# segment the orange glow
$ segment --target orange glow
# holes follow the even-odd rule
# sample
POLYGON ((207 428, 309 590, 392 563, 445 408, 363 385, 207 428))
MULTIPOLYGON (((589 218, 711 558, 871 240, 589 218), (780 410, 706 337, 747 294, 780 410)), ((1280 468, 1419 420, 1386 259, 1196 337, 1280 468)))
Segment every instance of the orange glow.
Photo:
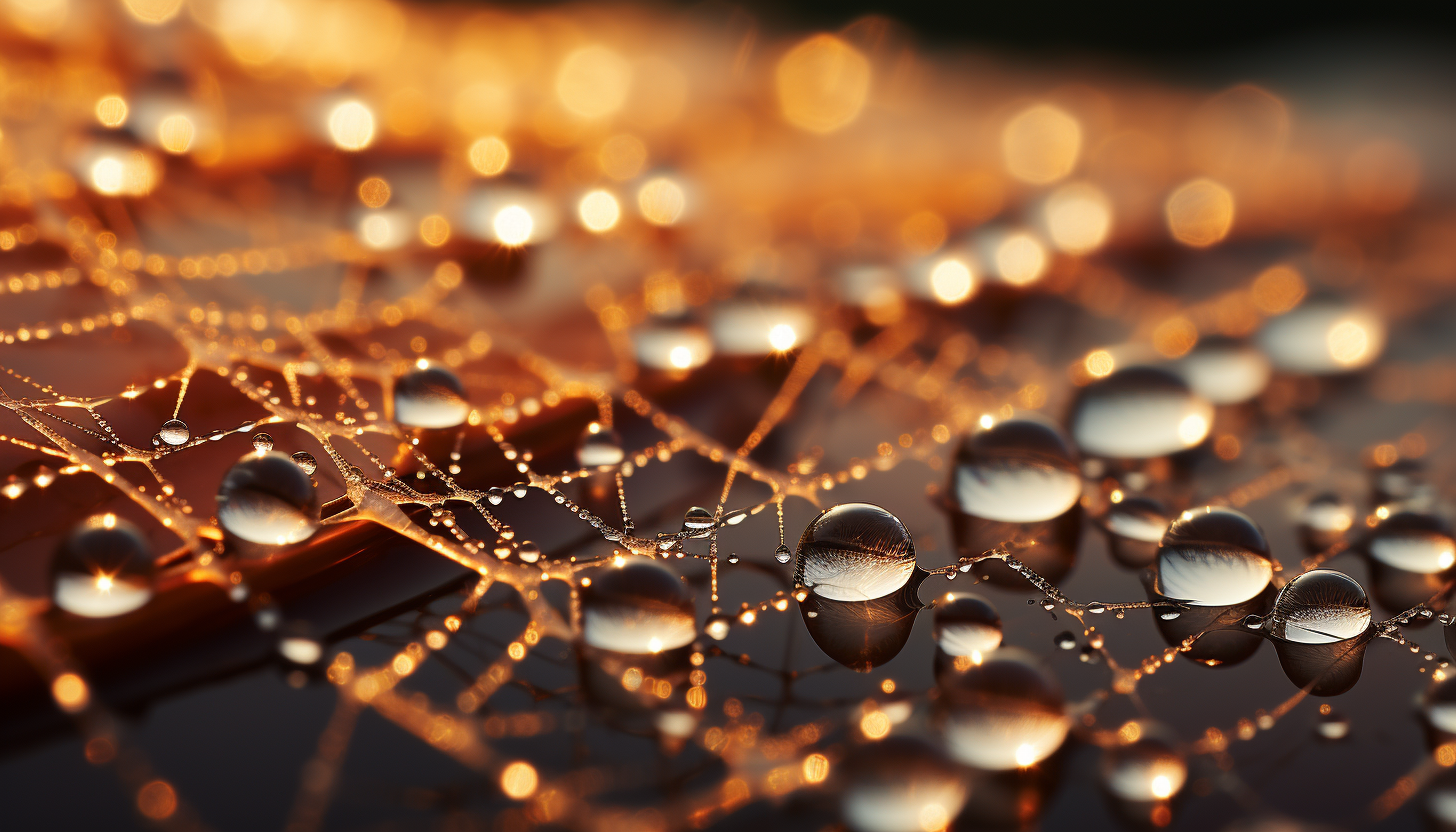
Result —
POLYGON ((1262 313, 1269 315, 1281 314, 1294 308, 1306 295, 1306 287, 1303 278, 1295 269, 1286 265, 1277 265, 1267 269, 1256 278, 1251 288, 1251 293, 1254 304, 1262 313))
POLYGON ((783 56, 776 69, 776 88, 781 111, 786 121, 798 128, 815 133, 826 134, 839 130, 855 120, 864 107, 871 81, 871 65, 863 54, 839 38, 829 34, 818 34, 804 40, 783 56))
POLYGON ((159 779, 145 783, 138 792, 136 802, 139 813, 153 820, 165 820, 174 814, 178 806, 178 800, 174 788, 165 781, 159 779))
POLYGON ((1112 223, 1112 204, 1104 192, 1095 186, 1087 183, 1072 183, 1059 188, 1048 197, 1043 209, 1044 222, 1052 243, 1059 249, 1070 254, 1085 254, 1100 248, 1110 232, 1112 223))
POLYGON ((510 162, 510 149, 503 140, 493 135, 475 140, 468 150, 468 159, 473 169, 482 176, 492 177, 502 173, 510 162))
POLYGON ((503 770, 500 779, 502 791, 511 799, 522 800, 531 796, 537 789, 539 779, 536 769, 529 763, 522 761, 518 761, 510 764, 503 770))
POLYGON ((686 205, 686 198, 681 186, 668 177, 657 177, 644 184, 638 192, 638 206, 644 218, 653 225, 668 226, 675 224, 683 215, 686 205))
POLYGON ((623 181, 636 177, 646 166, 648 159, 648 150, 641 140, 630 134, 622 134, 612 137, 603 143, 598 153, 598 163, 602 172, 614 180, 623 181))
POLYGON ((1210 179, 1202 178, 1185 183, 1172 193, 1165 204, 1165 212, 1171 235, 1179 242, 1195 248, 1204 248, 1222 241, 1229 233, 1233 225, 1235 205, 1232 193, 1222 185, 1210 179))
POLYGON ((387 204, 391 196, 391 189, 387 181, 379 177, 370 177, 361 182, 358 189, 358 195, 362 203, 369 208, 380 208, 387 204))
POLYGON ((583 226, 589 231, 600 233, 610 230, 617 224, 621 211, 618 201, 610 192, 603 190, 594 190, 582 197, 578 204, 578 215, 583 226))
POLYGON ((176 16, 183 5, 182 0, 123 0, 123 4, 127 11, 138 21, 152 25, 157 25, 167 22, 176 16))
POLYGON ((1003 156, 1008 172, 1017 179, 1030 184, 1047 184, 1064 178, 1075 168, 1081 151, 1082 135, 1081 125, 1075 118, 1060 108, 1045 103, 1025 109, 1009 120, 1002 132, 1001 142, 1003 156))
POLYGON ((331 110, 328 117, 328 132, 335 146, 345 151, 358 151, 367 147, 372 143, 375 133, 375 120, 373 112, 362 102, 355 100, 341 102, 331 110))
POLYGON ((954 305, 963 302, 970 297, 975 288, 974 277, 968 265, 959 259, 947 259, 937 264, 932 270, 930 276, 930 289, 936 300, 945 305, 954 305))
POLYGON ((808 783, 815 784, 824 782, 828 776, 830 768, 830 762, 825 755, 818 753, 813 753, 804 758, 802 765, 803 779, 808 783))
POLYGON ((89 688, 83 679, 74 673, 65 673, 55 678, 52 684, 52 690, 53 698, 62 709, 68 712, 76 712, 85 708, 89 702, 89 688))
POLYGON ((579 49, 567 56, 556 75, 556 92, 560 101, 570 112, 583 118, 594 119, 610 115, 620 109, 626 100, 632 81, 632 70, 630 64, 616 52, 598 44, 579 49))
POLYGON ((98 121, 104 126, 110 128, 120 127, 126 122, 129 110, 125 99, 116 95, 107 95, 98 100, 95 110, 98 121))
POLYGON ((1001 277, 1008 282, 1020 286, 1028 285, 1038 280, 1044 273, 1047 263, 1047 253, 1045 247, 1032 235, 1024 233, 1015 233, 1004 238, 996 248, 995 259, 997 270, 1001 277))

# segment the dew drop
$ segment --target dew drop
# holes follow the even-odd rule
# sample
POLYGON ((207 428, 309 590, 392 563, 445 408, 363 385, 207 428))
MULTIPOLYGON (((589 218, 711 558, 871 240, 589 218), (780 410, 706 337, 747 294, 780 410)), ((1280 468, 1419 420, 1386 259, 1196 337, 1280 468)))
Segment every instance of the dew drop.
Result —
POLYGON ((700 506, 693 506, 685 513, 681 529, 686 532, 701 532, 711 529, 715 524, 713 512, 700 506))
POLYGON ((735 554, 731 554, 727 559, 728 564, 736 564, 740 562, 739 556, 735 554))
POLYGON ((504 500, 507 493, 505 489, 498 487, 490 487, 486 493, 486 499, 492 505, 500 505, 504 500))
POLYGON ((1054 426, 1038 418, 1027 417, 1002 421, 965 439, 957 452, 953 485, 954 496, 960 510, 967 514, 996 521, 1022 523, 1043 521, 1062 515, 1076 505, 1082 493, 1082 481, 1074 453, 1069 443, 1054 426))
POLYGON ((1182 790, 1187 778, 1187 763, 1172 732, 1160 724, 1145 720, 1139 720, 1124 725, 1118 732, 1119 743, 1104 750, 1100 766, 1101 783, 1116 797, 1135 803, 1168 800, 1182 790))
POLYGON ((984 656, 1001 645, 1003 636, 1002 622, 996 610, 988 600, 977 594, 954 592, 945 595, 935 603, 933 637, 940 650, 950 657, 984 656))
POLYGON ((536 563, 540 558, 542 553, 539 545, 532 541, 522 541, 519 545, 516 553, 520 560, 526 563, 536 563))
POLYGON ((1297 520, 1298 531, 1305 550, 1312 554, 1326 550, 1338 543, 1353 526, 1355 519, 1355 507, 1349 501, 1335 493, 1322 493, 1311 498, 1299 512, 1297 520))
POLYGON ((1292 311, 1269 320, 1258 334, 1257 342, 1277 369, 1296 374, 1325 375, 1354 371, 1370 365, 1380 356, 1384 346, 1386 331, 1384 321, 1368 310, 1338 298, 1325 297, 1310 299, 1292 311))
POLYGON ((733 620, 731 617, 720 614, 714 614, 709 617, 705 623, 704 628, 704 632, 711 638, 717 641, 721 641, 727 637, 731 629, 733 620))
POLYGON ((318 524, 318 500, 316 486, 305 471, 291 458, 274 451, 261 455, 250 455, 234 465, 222 480, 217 497, 218 519, 224 530, 242 540, 263 545, 279 545, 297 543, 311 536, 318 524))
POLYGON ((422 366, 417 366, 395 380, 393 394, 394 420, 403 426, 430 429, 440 429, 458 426, 465 421, 470 409, 463 384, 455 374, 442 366, 427 363, 422 366))
POLYGON ((134 525, 110 513, 91 517, 77 525, 56 550, 51 562, 51 597, 56 606, 72 614, 93 618, 111 617, 127 613, 142 607, 152 596, 152 553, 143 535, 134 525))
POLYGON ((616 431, 602 426, 593 421, 583 432, 578 442, 576 455, 578 463, 582 468, 597 469, 606 469, 620 464, 625 457, 621 436, 616 431))
POLYGON ((582 588, 582 639, 588 646, 621 653, 648 654, 677 649, 691 643, 697 634, 692 595, 684 583, 668 569, 647 558, 634 557, 626 560, 623 565, 603 568, 593 576, 590 585, 582 588))
POLYGON ((792 554, 786 545, 782 544, 777 547, 774 557, 776 561, 781 564, 788 564, 792 558, 792 554))
POLYGON ((273 450, 274 444, 273 439, 268 433, 257 433, 252 438, 252 445, 256 453, 263 454, 273 450))
POLYGON ((815 595, 831 600, 846 601, 865 601, 886 596, 904 586, 914 572, 916 564, 912 539, 898 518, 884 509, 867 503, 847 503, 832 507, 822 513, 806 528, 799 543, 795 579, 797 584, 811 588, 815 595))
POLYGON ((1054 638, 1054 643, 1059 649, 1069 651, 1074 649, 1079 645, 1076 636, 1069 631, 1064 631, 1057 634, 1054 638))
POLYGON ((1216 405, 1230 405, 1248 401, 1259 395, 1267 386, 1271 376, 1270 362, 1258 348, 1245 342, 1221 336, 1211 336, 1200 340, 1194 349, 1174 364, 1172 369, 1184 379, 1195 393, 1216 405))
POLYGON ((1070 726, 1063 695, 1057 680, 1039 659, 1020 648, 1000 648, 986 655, 981 664, 970 667, 965 673, 941 676, 942 734, 951 756, 960 762, 983 770, 1007 771, 1036 765, 1051 756, 1065 742, 1070 726))
POLYGON ((1427 724, 1432 730, 1441 734, 1443 741, 1448 741, 1452 738, 1456 738, 1456 675, 1452 675, 1432 684, 1424 693, 1420 700, 1420 710, 1427 724))
POLYGON ((151 444, 155 447, 159 447, 165 443, 160 433, 152 435, 151 444))
POLYGON ((1431 575, 1446 571, 1456 564, 1456 542, 1453 538, 1450 527, 1441 519, 1432 515, 1409 512, 1400 512, 1387 518, 1372 531, 1364 543, 1364 549, 1375 561, 1400 570, 1425 575, 1431 575))
POLYGON ((1208 401, 1193 393, 1182 380, 1168 371, 1144 366, 1137 366, 1120 370, 1083 388, 1074 406, 1070 421, 1072 437, 1085 453, 1103 457, 1137 459, 1161 457, 1194 447, 1205 439, 1212 423, 1213 409, 1208 401))
POLYGON ((178 419, 172 419, 165 422, 157 434, 165 444, 172 446, 178 446, 186 443, 190 438, 190 430, 186 423, 178 419))
POLYGON ((1185 512, 1169 526, 1159 546, 1154 578, 1156 591, 1164 597, 1185 601, 1196 606, 1218 607, 1239 604, 1256 596, 1268 586, 1274 574, 1267 542, 1257 525, 1242 513, 1222 507, 1206 507, 1185 512))
POLYGON ((524 498, 529 490, 528 484, 522 482, 518 482, 512 486, 512 492, 516 498, 524 498))
POLYGON ((1099 520, 1099 524, 1108 537, 1109 547, 1115 559, 1123 565, 1136 568, 1144 567, 1152 563, 1157 554, 1158 545, 1170 522, 1170 518, 1162 504, 1150 498, 1138 496, 1129 496, 1111 504, 1099 520))
POLYGON ((925 829, 944 829, 960 812, 967 796, 967 784, 962 776, 940 751, 920 740, 908 737, 894 736, 859 748, 844 764, 844 787, 841 792, 841 808, 845 823, 854 832, 921 832, 925 829))
POLYGON ((318 465, 317 461, 313 455, 307 452, 301 451, 293 454, 291 458, 305 473, 311 476, 317 471, 318 465))
POLYGON ((1333 711, 1327 713, 1321 713, 1316 723, 1316 732, 1320 738, 1330 741, 1337 741, 1345 739, 1350 733, 1350 721, 1345 716, 1333 711))
POLYGON ((277 648, 280 654, 290 662, 300 665, 311 665, 317 663, 323 656, 324 648, 317 640, 301 637, 286 637, 279 640, 277 648))
POLYGON ((1363 587, 1351 577, 1335 570, 1315 569, 1297 576, 1281 589, 1266 623, 1269 633, 1274 637, 1302 644, 1324 644, 1342 641, 1362 635, 1369 629, 1371 622, 1371 606, 1363 587))

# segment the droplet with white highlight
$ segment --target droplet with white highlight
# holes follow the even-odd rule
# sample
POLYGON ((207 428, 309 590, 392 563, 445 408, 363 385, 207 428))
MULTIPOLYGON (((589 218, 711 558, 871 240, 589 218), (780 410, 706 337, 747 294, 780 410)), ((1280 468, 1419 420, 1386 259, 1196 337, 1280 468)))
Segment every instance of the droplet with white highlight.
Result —
POLYGON ((113 514, 92 516, 76 526, 58 547, 51 561, 51 598, 58 608, 79 616, 98 618, 121 615, 140 608, 152 597, 152 578, 153 554, 145 538, 137 527, 113 514))
POLYGON ((466 420, 470 410, 463 385, 458 377, 447 368, 420 359, 416 366, 395 380, 393 394, 394 416, 396 422, 407 427, 430 429, 440 429, 458 426, 466 420))
POLYGON ((1267 541, 1258 526, 1242 513, 1224 507, 1206 507, 1186 511, 1167 528, 1159 547, 1154 581, 1157 592, 1167 598, 1184 601, 1196 606, 1214 607, 1237 605, 1260 594, 1273 578, 1274 566, 1267 541))
POLYGON ((234 465, 223 478, 217 497, 219 523, 227 533, 244 541, 269 546, 297 543, 310 537, 318 526, 319 514, 317 488, 307 473, 291 458, 280 453, 270 452, 260 455, 252 453, 234 465))
POLYGON ((629 654, 651 654, 678 649, 691 643, 697 634, 692 595, 683 581, 663 566, 647 558, 630 557, 622 565, 604 567, 593 574, 591 584, 581 587, 582 639, 589 647, 629 654))
POLYGON ((1115 458, 1142 459, 1161 457, 1197 446, 1206 438, 1212 425, 1213 407, 1208 401, 1194 393, 1183 380, 1165 370, 1142 366, 1119 370, 1085 387, 1079 395, 1070 420, 1072 437, 1083 452, 1096 456, 1115 458))
POLYGON ((818 596, 836 601, 866 601, 888 595, 906 584, 916 567, 913 543, 908 532, 897 518, 885 509, 866 503, 848 503, 835 506, 821 513, 804 531, 798 546, 795 580, 818 596))

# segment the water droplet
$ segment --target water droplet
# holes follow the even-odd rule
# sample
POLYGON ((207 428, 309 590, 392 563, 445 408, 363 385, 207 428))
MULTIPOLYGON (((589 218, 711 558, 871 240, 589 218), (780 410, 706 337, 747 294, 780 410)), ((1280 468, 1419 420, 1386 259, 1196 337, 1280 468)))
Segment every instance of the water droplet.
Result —
POLYGON ((218 519, 224 530, 239 539, 257 544, 274 545, 297 543, 311 536, 318 524, 318 500, 316 486, 305 471, 291 458, 275 452, 262 455, 250 455, 234 465, 222 480, 217 497, 218 519))
POLYGON ((1070 727, 1061 688, 1053 674, 1034 656, 1018 648, 1000 648, 985 656, 981 664, 972 666, 963 673, 940 677, 943 695, 940 700, 943 735, 949 752, 957 761, 984 770, 1005 771, 1037 765, 1053 754, 1064 743, 1070 727))
POLYGON ((682 525, 682 530, 688 532, 701 532, 711 529, 715 524, 714 512, 702 507, 694 506, 685 513, 682 525))
POLYGON ((163 440, 161 434, 157 433, 152 436, 151 440, 151 444, 155 447, 159 447, 163 444, 163 440))
POLYGON ((1384 322, 1372 312, 1344 300, 1325 297, 1310 299, 1292 311, 1269 320, 1258 334, 1257 342, 1276 368, 1290 373, 1320 375, 1348 372, 1368 366, 1380 356, 1384 346, 1386 331, 1384 322))
POLYGON ((518 482, 512 486, 512 492, 516 498, 524 498, 529 490, 528 484, 523 482, 518 482))
POLYGON ((1456 544, 1449 526, 1437 516, 1408 512, 1400 512, 1384 520, 1370 534, 1364 544, 1364 549, 1376 562, 1408 572, 1429 575, 1445 571, 1456 565, 1456 544))
POLYGON ((720 614, 714 614, 709 617, 705 623, 704 628, 704 632, 710 637, 715 640, 720 641, 726 638, 731 630, 733 619, 728 616, 720 614))
POLYGON ((635 354, 639 363, 653 369, 674 372, 682 372, 694 369, 707 363, 713 355, 713 343, 704 329, 688 321, 662 320, 641 326, 631 334, 635 354))
POLYGON ((1423 693, 1420 702, 1421 712, 1431 729, 1443 735, 1442 741, 1447 741, 1456 736, 1456 675, 1451 675, 1434 684, 1423 693))
POLYGON ((1079 659, 1085 663, 1097 663, 1101 658, 1101 653, 1097 650, 1089 645, 1083 647, 1079 653, 1079 659))
POLYGON ((51 597, 57 607, 75 615, 97 618, 126 614, 143 606, 152 596, 152 552, 141 532, 130 523, 109 513, 92 517, 76 526, 60 545, 51 561, 51 597))
POLYGON ((1273 566, 1267 542, 1256 524, 1241 512, 1219 507, 1206 507, 1185 512, 1170 525, 1159 547, 1156 565, 1155 588, 1162 596, 1208 607, 1238 605, 1260 594, 1273 578, 1273 566))
POLYGON ((800 540, 795 578, 797 584, 810 588, 815 595, 831 600, 848 601, 863 601, 886 596, 905 585, 916 567, 913 543, 909 534, 897 518, 883 508, 865 503, 848 503, 835 506, 822 513, 807 527, 800 540))
POLYGON ((1136 365, 1119 371, 1082 389, 1074 406, 1070 422, 1072 435, 1077 444, 1085 453, 1112 458, 1142 459, 1166 456, 1198 445, 1205 439, 1212 423, 1213 407, 1208 401, 1194 394, 1181 379, 1165 370, 1136 365))
POLYGON ((186 443, 190 438, 190 430, 186 423, 178 419, 170 419, 163 424, 158 434, 163 442, 172 446, 178 446, 186 443))
POLYGON ((539 545, 532 541, 522 541, 519 545, 516 552, 520 560, 526 563, 536 563, 540 558, 542 553, 539 545))
POLYGON ((1168 800, 1182 790, 1187 778, 1187 764, 1174 735, 1160 724, 1146 720, 1139 720, 1125 724, 1118 732, 1119 743, 1104 750, 1100 766, 1101 780, 1108 791, 1118 798, 1135 803, 1168 800))
POLYGON ((616 431, 593 422, 583 432, 577 444, 577 460, 580 467, 600 469, 610 468, 621 463, 625 456, 621 437, 616 431))
POLYGON ((1074 452, 1069 443, 1054 426, 1038 418, 1026 417, 1000 422, 963 440, 955 459, 953 490, 959 509, 967 514, 992 520, 1019 523, 1043 521, 1061 515, 1077 504, 1082 492, 1082 482, 1074 452))
POLYGON ((1069 631, 1063 631, 1054 636, 1054 643, 1059 649, 1069 651, 1075 649, 1078 643, 1076 636, 1069 631))
POLYGON ((492 487, 487 490, 486 495, 487 501, 492 505, 499 505, 504 501, 506 494, 506 490, 499 487, 492 487))
POLYGON ((1101 614, 1105 613, 1107 608, 1104 603, 1094 601, 1089 603, 1086 608, 1088 613, 1095 614, 1101 614))
POLYGON ((307 452, 301 451, 293 454, 291 458, 305 473, 311 476, 317 471, 318 464, 314 456, 307 452))
POLYGON ((789 301, 767 298, 721 302, 713 305, 709 325, 712 339, 718 351, 725 355, 736 356, 760 356, 775 352, 785 352, 797 345, 805 344, 813 333, 814 320, 807 309, 789 301))
POLYGON ((786 545, 782 544, 777 547, 774 557, 776 561, 781 564, 788 564, 792 558, 792 554, 786 545))
POLYGON ((735 554, 731 554, 727 559, 728 564, 736 564, 740 562, 740 558, 735 554))
POLYGON ((1270 362, 1259 349, 1245 342, 1221 336, 1211 336, 1201 339, 1193 350, 1172 365, 1172 369, 1182 377, 1196 394, 1217 405, 1238 404, 1252 399, 1264 390, 1271 376, 1270 362))
POLYGON ((1350 720, 1341 714, 1332 711, 1328 713, 1321 713, 1316 722, 1316 732, 1323 739, 1331 741, 1337 741, 1345 739, 1350 734, 1350 720))
POLYGON ((960 812, 967 797, 967 783, 940 751, 920 740, 908 737, 892 736, 879 742, 858 747, 843 766, 844 787, 841 792, 841 809, 846 825, 855 832, 921 832, 926 829, 944 829, 960 812))
POLYGON ((940 650, 950 657, 984 656, 1001 645, 1003 635, 1002 622, 995 608, 984 598, 975 594, 958 592, 945 594, 935 605, 933 636, 940 650))
POLYGON ((1326 550, 1339 542, 1355 522, 1355 508, 1349 501, 1334 493, 1322 493, 1311 498, 1299 512, 1297 523, 1301 541, 1306 551, 1312 554, 1326 550))
POLYGON ((423 367, 417 366, 395 380, 393 394, 394 416, 396 422, 403 426, 430 429, 440 429, 458 426, 465 421, 470 409, 463 384, 453 372, 439 365, 427 364, 423 367))
POLYGON ((1315 569, 1297 576, 1281 589, 1266 623, 1267 631, 1274 637, 1302 644, 1324 644, 1342 641, 1362 635, 1369 629, 1371 621, 1371 606, 1363 587, 1351 577, 1335 570, 1315 569))
POLYGON ((256 453, 263 454, 273 450, 274 444, 273 439, 268 433, 257 433, 252 438, 252 445, 256 453))
POLYGON ((1148 566, 1156 558, 1158 545, 1170 522, 1167 512, 1162 504, 1150 498, 1139 496, 1130 496, 1111 504, 1099 520, 1099 524, 1107 535, 1110 550, 1116 560, 1123 565, 1136 568, 1148 566))
POLYGON ((588 646, 620 653, 649 654, 678 649, 691 643, 697 634, 693 600, 687 586, 672 572, 649 558, 632 557, 619 567, 607 567, 597 571, 590 585, 582 588, 582 639, 588 646))

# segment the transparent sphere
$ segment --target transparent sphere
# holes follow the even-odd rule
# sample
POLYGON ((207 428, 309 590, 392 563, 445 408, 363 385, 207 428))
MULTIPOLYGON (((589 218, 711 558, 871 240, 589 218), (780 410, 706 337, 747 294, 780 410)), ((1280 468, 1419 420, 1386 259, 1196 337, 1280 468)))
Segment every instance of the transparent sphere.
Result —
POLYGON ((957 505, 964 513, 993 520, 1011 522, 1037 522, 1057 517, 1076 505, 1082 493, 1082 482, 1074 452, 1069 442, 1054 426, 1037 418, 1020 418, 1003 421, 964 439, 955 458, 952 488, 957 505))
POLYGON ((966 672, 944 677, 941 690, 944 711, 943 736, 950 755, 959 762, 984 770, 1003 771, 1036 765, 1055 753, 1062 746, 1070 727, 1061 686, 1048 668, 1035 656, 1018 648, 1000 648, 985 655, 981 664, 970 667, 966 672))
POLYGON ((1344 573, 1328 569, 1315 569, 1297 576, 1282 588, 1266 621, 1267 631, 1274 637, 1302 644, 1324 644, 1342 641, 1362 635, 1369 629, 1371 621, 1371 606, 1365 591, 1359 583, 1344 573))
POLYGON ((1126 724, 1118 732, 1117 743, 1104 750, 1100 766, 1101 781, 1111 794, 1121 799, 1134 802, 1165 801, 1180 792, 1187 780, 1188 770, 1186 760, 1170 730, 1160 724, 1147 720, 1138 720, 1126 724))
POLYGON ((845 823, 856 832, 923 832, 944 827, 960 813, 967 795, 967 785, 963 776, 938 750, 922 741, 907 737, 890 737, 879 742, 857 748, 844 765, 841 807, 845 823))
POLYGON ((189 441, 190 437, 190 429, 186 423, 178 419, 170 419, 163 424, 158 434, 163 442, 171 446, 179 446, 189 441))
POLYGON ((621 566, 609 566, 596 571, 581 592, 583 642, 592 647, 627 654, 653 654, 676 649, 692 643, 697 633, 692 595, 681 579, 663 566, 647 558, 635 557, 625 560, 621 566))
POLYGON ((1456 675, 1452 675, 1432 684, 1424 693, 1420 700, 1420 708, 1422 715, 1430 728, 1443 734, 1456 735, 1456 675))
POLYGON ((1307 551, 1319 552, 1329 548, 1342 540, 1355 522, 1355 507, 1349 501, 1334 493, 1324 493, 1315 496, 1308 501, 1299 512, 1297 524, 1302 542, 1307 551))
POLYGON ((1105 378, 1087 385, 1078 396, 1070 418, 1071 435, 1083 453, 1109 458, 1142 459, 1161 457, 1197 446, 1206 438, 1212 423, 1213 407, 1207 400, 1195 394, 1181 378, 1165 370, 1141 365, 1117 371, 1105 378))
POLYGON ((576 454, 578 463, 582 468, 597 469, 606 469, 620 464, 626 456, 621 437, 616 431, 605 427, 596 422, 591 422, 584 431, 578 441, 576 454))
POLYGON ((317 471, 318 465, 317 461, 313 455, 307 452, 301 451, 293 454, 291 458, 305 473, 311 476, 317 471))
POLYGON ((1276 369, 1291 373, 1314 375, 1336 374, 1361 369, 1373 363, 1383 351, 1386 334, 1385 323, 1372 312, 1348 301, 1331 298, 1315 298, 1307 301, 1293 310, 1269 320, 1258 334, 1257 341, 1276 369))
POLYGON ((714 513, 705 507, 693 506, 685 512, 682 528, 685 531, 704 531, 712 528, 715 522, 714 513))
POLYGON ((933 635, 938 647, 951 657, 972 657, 978 660, 1000 646, 1003 636, 1002 623, 999 615, 989 601, 975 593, 952 593, 945 594, 935 605, 933 635))
POLYGON ((1196 394, 1217 405, 1230 405, 1248 401, 1263 392, 1271 377, 1271 363, 1257 347, 1244 342, 1216 336, 1200 340, 1196 347, 1173 365, 1174 371, 1184 379, 1196 394))
POLYGON ((76 526, 58 547, 51 560, 51 597, 57 607, 75 615, 97 618, 121 615, 140 608, 151 598, 153 555, 144 537, 134 525, 111 514, 92 516, 76 526))
POLYGON ((1112 503, 1098 521, 1108 538, 1110 548, 1115 558, 1124 565, 1137 567, 1146 566, 1152 562, 1157 554, 1159 544, 1171 521, 1164 506, 1151 498, 1137 496, 1126 496, 1112 503))
POLYGON ((470 410, 463 384, 452 371, 434 364, 418 365, 395 380, 393 393, 394 419, 401 425, 414 428, 437 429, 455 427, 465 422, 470 410))
POLYGON ((231 467, 223 479, 217 496, 218 520, 226 532, 242 540, 257 544, 278 545, 297 543, 310 537, 318 526, 319 510, 316 484, 294 459, 277 452, 250 454, 231 467))
POLYGON ((835 506, 821 513, 805 530, 798 545, 795 579, 797 584, 810 589, 815 595, 835 601, 866 601, 886 596, 905 585, 916 568, 913 543, 909 533, 894 515, 879 506, 863 503, 848 503, 835 506))
POLYGON ((1197 606, 1229 606, 1241 603, 1259 595, 1270 583, 1275 568, 1263 533, 1249 517, 1235 510, 1219 507, 1206 507, 1186 511, 1168 527, 1160 543, 1155 568, 1155 588, 1164 597, 1185 601, 1197 606))
POLYGON ((1400 570, 1422 574, 1433 574, 1445 571, 1456 565, 1456 543, 1448 523, 1433 515, 1410 512, 1400 512, 1385 519, 1365 538, 1364 549, 1373 560, 1400 570))

